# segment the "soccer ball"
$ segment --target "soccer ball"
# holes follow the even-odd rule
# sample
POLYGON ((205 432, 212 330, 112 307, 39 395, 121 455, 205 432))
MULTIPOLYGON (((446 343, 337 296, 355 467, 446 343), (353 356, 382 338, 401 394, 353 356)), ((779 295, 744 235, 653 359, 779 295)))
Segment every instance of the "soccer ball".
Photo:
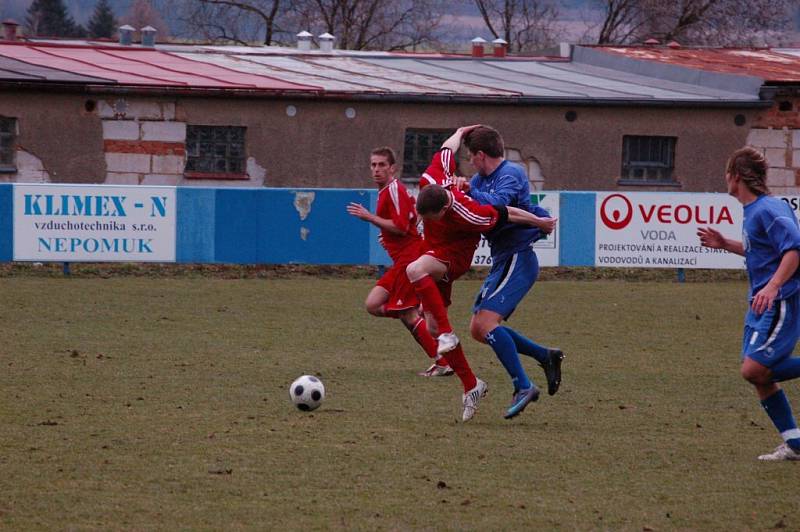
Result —
POLYGON ((297 408, 303 411, 310 411, 319 407, 325 396, 325 389, 323 383, 317 377, 310 375, 304 375, 297 378, 290 386, 289 391, 291 400, 297 408))

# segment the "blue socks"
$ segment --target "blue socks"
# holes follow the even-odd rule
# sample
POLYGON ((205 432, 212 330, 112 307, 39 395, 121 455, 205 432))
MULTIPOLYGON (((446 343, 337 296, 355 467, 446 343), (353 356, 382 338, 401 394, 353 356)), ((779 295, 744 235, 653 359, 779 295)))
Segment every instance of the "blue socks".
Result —
POLYGON ((779 389, 776 393, 761 401, 762 406, 767 413, 784 440, 793 450, 800 452, 800 431, 798 428, 789 403, 782 389, 779 389))
POLYGON ((531 388, 532 384, 525 372, 520 361, 518 354, 518 349, 514 339, 508 332, 513 330, 499 326, 486 335, 485 339, 492 348, 500 361, 512 379, 515 391, 531 388))
POLYGON ((771 368, 774 382, 781 382, 794 379, 800 377, 800 357, 789 357, 771 368))
POLYGON ((498 326, 493 332, 503 329, 513 340, 517 352, 536 359, 539 363, 544 364, 548 362, 549 360, 548 350, 508 327, 502 326, 498 326))

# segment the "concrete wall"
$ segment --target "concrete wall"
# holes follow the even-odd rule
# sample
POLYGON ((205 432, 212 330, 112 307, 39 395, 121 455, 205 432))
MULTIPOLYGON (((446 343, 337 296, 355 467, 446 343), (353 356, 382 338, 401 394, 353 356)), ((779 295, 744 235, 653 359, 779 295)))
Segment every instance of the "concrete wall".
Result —
POLYGON ((765 154, 769 166, 768 175, 768 183, 773 193, 780 194, 792 194, 800 191, 800 111, 798 107, 800 103, 800 98, 794 97, 778 97, 774 106, 759 114, 753 128, 748 136, 747 143, 752 146, 761 149, 765 154), (785 110, 781 110, 781 103, 784 103, 785 110))
MULTIPOLYGON (((329 102, 298 100, 94 96, 45 93, 16 94, 8 92, 0 95, 0 114, 19 119, 18 174, 0 176, 0 180, 11 181, 222 186, 311 187, 361 187, 370 185, 367 159, 372 146, 391 145, 402 158, 405 128, 453 129, 468 123, 487 123, 502 131, 508 147, 519 150, 523 158, 536 157, 540 162, 547 190, 664 190, 664 187, 619 187, 617 183, 621 169, 623 135, 661 135, 677 137, 675 176, 679 185, 668 190, 697 191, 722 191, 722 171, 729 153, 744 144, 757 110, 719 109, 465 105, 407 103, 329 102), (247 126, 248 180, 239 181, 186 179, 183 174, 186 124, 247 126), (737 113, 747 117, 744 127, 733 124, 737 113), (577 112, 577 119, 570 123, 564 118, 568 109, 577 112), (88 100, 94 101, 94 110, 86 110, 88 100)), ((465 175, 473 172, 465 162, 460 169, 465 175)))

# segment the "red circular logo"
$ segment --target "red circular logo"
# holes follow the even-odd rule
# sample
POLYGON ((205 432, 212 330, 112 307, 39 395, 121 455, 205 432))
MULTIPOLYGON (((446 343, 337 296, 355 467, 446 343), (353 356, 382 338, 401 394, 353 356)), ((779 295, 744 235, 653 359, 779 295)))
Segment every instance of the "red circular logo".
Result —
POLYGON ((603 201, 600 208, 600 215, 603 222, 607 227, 613 230, 618 230, 627 226, 631 221, 633 214, 633 208, 629 200, 624 196, 620 194, 613 194, 606 197, 603 201))

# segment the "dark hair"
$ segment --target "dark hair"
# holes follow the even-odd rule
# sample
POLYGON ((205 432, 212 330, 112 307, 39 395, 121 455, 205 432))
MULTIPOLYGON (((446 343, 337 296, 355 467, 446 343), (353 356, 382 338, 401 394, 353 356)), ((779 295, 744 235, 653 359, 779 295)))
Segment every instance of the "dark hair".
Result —
POLYGON ((371 151, 370 155, 375 155, 382 156, 386 158, 390 165, 394 165, 396 161, 395 153, 394 150, 386 146, 382 146, 384 147, 379 147, 375 148, 371 151))
POLYGON ((756 195, 761 195, 768 194, 769 190, 766 182, 767 178, 767 163, 764 154, 760 151, 748 145, 733 152, 727 163, 726 169, 726 173, 730 175, 739 177, 744 184, 756 195))
POLYGON ((479 151, 483 151, 488 157, 503 157, 504 153, 504 143, 502 137, 498 131, 488 126, 481 125, 470 131, 465 135, 463 140, 465 145, 472 154, 476 154, 479 151))
POLYGON ((422 188, 419 193, 416 202, 416 209, 419 215, 434 214, 438 212, 447 205, 449 199, 447 191, 441 186, 435 184, 431 184, 422 188))

